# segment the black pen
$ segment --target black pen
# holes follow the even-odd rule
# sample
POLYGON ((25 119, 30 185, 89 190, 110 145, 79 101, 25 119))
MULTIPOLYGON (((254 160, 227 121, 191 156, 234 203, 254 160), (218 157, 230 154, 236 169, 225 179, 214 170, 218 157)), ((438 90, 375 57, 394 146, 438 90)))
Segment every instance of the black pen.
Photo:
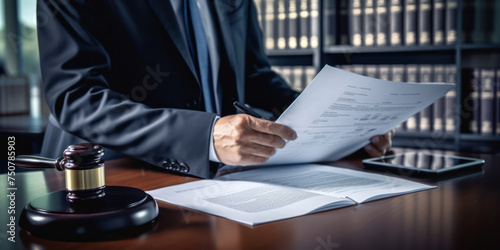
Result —
POLYGON ((234 101, 233 104, 233 106, 243 113, 246 114, 256 117, 256 118, 265 119, 264 117, 263 117, 259 114, 245 105, 237 101, 234 101))

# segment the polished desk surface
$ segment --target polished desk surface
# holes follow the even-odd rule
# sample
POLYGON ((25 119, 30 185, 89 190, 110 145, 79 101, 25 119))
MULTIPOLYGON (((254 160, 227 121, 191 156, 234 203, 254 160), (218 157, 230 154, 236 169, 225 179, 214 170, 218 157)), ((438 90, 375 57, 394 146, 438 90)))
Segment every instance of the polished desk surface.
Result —
MULTIPOLYGON (((500 247, 500 154, 468 154, 466 155, 484 159, 486 163, 481 170, 453 175, 438 179, 403 177, 408 179, 435 185, 438 188, 366 203, 359 205, 298 217, 251 227, 219 217, 165 203, 159 202, 159 220, 152 229, 143 235, 99 242, 64 242, 50 241, 27 235, 23 230, 17 232, 15 245, 6 240, 7 207, 6 188, 6 174, 0 176, 1 223, 3 228, 0 233, 0 249, 136 249, 300 249, 454 249, 458 248, 469 249, 496 248, 500 247)), ((198 180, 197 178, 175 175, 131 159, 120 159, 106 162, 106 185, 111 186, 129 186, 147 190, 198 180)), ((17 221, 22 208, 31 200, 46 193, 64 189, 64 174, 55 170, 22 172, 16 175, 16 215, 17 221)), ((366 171, 359 160, 338 161, 330 165, 366 171)))

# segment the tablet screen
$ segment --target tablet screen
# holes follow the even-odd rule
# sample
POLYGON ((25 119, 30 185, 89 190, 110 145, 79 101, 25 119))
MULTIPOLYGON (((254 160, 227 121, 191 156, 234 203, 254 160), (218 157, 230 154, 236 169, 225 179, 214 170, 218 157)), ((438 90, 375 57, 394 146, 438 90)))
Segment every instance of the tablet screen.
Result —
POLYGON ((408 152, 405 153, 381 157, 369 159, 363 161, 364 165, 370 164, 374 165, 409 169, 418 171, 438 173, 466 167, 479 166, 483 164, 484 160, 480 159, 470 158, 448 155, 442 155, 419 152, 408 152))

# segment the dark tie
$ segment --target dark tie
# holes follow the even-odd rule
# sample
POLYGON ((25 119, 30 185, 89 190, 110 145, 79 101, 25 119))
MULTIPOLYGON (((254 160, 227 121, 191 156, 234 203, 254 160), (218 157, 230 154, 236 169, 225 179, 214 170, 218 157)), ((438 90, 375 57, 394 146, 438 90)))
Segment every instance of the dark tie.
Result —
POLYGON ((184 0, 184 13, 187 36, 188 42, 193 59, 198 69, 198 75, 201 82, 205 108, 207 112, 216 113, 215 108, 214 92, 213 88, 211 68, 207 42, 204 28, 200 13, 198 9, 196 0, 184 0))

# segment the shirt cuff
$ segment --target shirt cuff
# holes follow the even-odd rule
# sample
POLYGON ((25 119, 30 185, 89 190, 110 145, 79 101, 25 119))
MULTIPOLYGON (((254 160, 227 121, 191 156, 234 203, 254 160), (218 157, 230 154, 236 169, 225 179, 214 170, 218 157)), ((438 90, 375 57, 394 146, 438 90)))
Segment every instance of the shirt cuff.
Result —
POLYGON ((212 130, 210 134, 210 138, 209 155, 209 161, 220 163, 220 161, 217 156, 215 151, 213 137, 213 131, 215 124, 215 122, 221 117, 217 116, 213 121, 212 130))

